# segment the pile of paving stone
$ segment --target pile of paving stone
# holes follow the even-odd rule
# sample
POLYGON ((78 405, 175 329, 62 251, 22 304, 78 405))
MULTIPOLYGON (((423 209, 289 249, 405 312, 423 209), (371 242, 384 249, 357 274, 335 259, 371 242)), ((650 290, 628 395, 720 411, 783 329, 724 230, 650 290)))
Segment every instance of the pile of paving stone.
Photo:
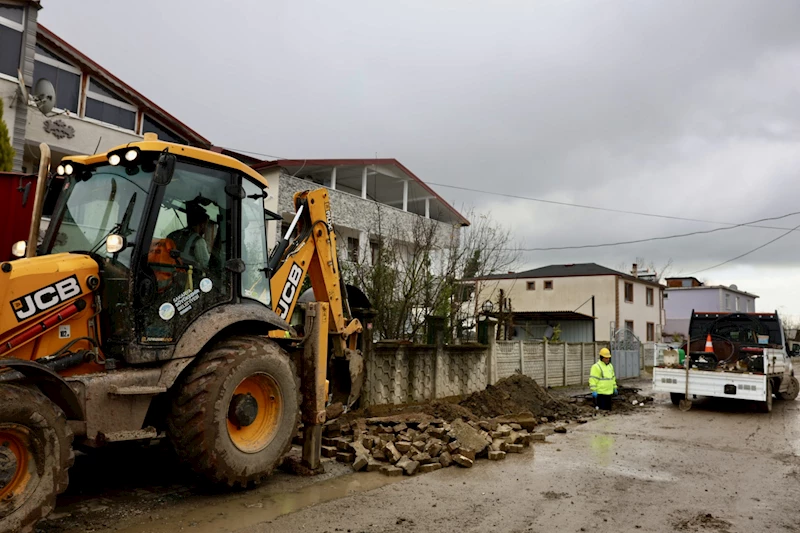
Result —
POLYGON ((425 473, 454 465, 470 468, 477 459, 502 460, 509 453, 520 453, 534 441, 544 441, 545 434, 530 432, 538 421, 524 416, 518 421, 497 419, 475 422, 459 419, 449 422, 423 414, 406 415, 355 419, 349 422, 336 419, 326 422, 323 431, 322 453, 324 457, 335 457, 338 461, 351 464, 356 471, 379 471, 389 476, 413 475, 418 472, 425 473))

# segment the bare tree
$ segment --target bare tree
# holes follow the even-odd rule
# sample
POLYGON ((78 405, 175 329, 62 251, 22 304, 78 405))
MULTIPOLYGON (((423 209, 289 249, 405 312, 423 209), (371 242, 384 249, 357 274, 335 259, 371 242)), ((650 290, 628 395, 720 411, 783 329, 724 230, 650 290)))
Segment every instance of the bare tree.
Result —
POLYGON ((476 215, 471 209, 465 215, 473 221, 471 226, 465 227, 444 225, 440 222, 419 217, 408 227, 387 224, 383 217, 379 215, 377 252, 370 258, 364 257, 346 265, 346 277, 365 292, 378 314, 373 326, 380 338, 393 339, 419 340, 423 335, 427 317, 434 316, 444 320, 448 337, 459 336, 463 330, 468 317, 474 316, 474 301, 475 281, 463 281, 505 269, 516 261, 519 254, 511 244, 510 231, 496 224, 486 215, 476 215))

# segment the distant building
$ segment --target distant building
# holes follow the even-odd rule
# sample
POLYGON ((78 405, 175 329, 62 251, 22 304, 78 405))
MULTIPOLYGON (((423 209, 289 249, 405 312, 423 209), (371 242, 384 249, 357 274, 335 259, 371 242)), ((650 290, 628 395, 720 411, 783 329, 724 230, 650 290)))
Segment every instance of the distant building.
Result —
POLYGON ((540 339, 557 326, 561 327, 560 339, 569 342, 609 341, 612 330, 626 327, 632 330, 642 342, 660 340, 663 323, 662 298, 664 287, 651 279, 631 275, 593 263, 577 264, 551 265, 522 272, 492 275, 473 280, 476 285, 476 306, 480 307, 486 302, 492 302, 493 311, 512 315, 514 337, 524 339, 540 339))
POLYGON ((666 315, 666 321, 663 333, 665 338, 676 336, 685 337, 688 333, 690 319, 692 311, 703 312, 739 312, 750 313, 755 312, 755 301, 758 296, 738 289, 736 285, 725 286, 721 285, 705 285, 694 277, 672 277, 666 278, 667 286, 664 297, 664 307, 666 315))

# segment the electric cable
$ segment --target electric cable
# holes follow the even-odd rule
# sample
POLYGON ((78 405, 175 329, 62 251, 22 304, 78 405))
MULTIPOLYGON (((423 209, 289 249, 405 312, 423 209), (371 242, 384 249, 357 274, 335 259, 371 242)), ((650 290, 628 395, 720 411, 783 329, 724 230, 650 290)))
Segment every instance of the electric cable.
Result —
POLYGON ((728 260, 710 267, 705 268, 694 272, 690 276, 716 268, 732 262, 746 256, 767 246, 779 240, 788 235, 799 228, 800 228, 800 223, 798 225, 788 231, 777 237, 755 248, 728 260))
MULTIPOLYGON (((524 252, 539 251, 551 251, 608 247, 655 241, 672 239, 735 229, 741 227, 755 227, 751 224, 771 220, 776 220, 799 214, 800 211, 790 213, 775 217, 770 217, 726 227, 716 228, 708 230, 702 230, 686 233, 624 241, 609 243, 581 245, 554 247, 522 248, 502 249, 505 251, 520 251, 524 252)), ((782 228, 790 233, 797 230, 800 226, 800 224, 794 228, 782 228)))

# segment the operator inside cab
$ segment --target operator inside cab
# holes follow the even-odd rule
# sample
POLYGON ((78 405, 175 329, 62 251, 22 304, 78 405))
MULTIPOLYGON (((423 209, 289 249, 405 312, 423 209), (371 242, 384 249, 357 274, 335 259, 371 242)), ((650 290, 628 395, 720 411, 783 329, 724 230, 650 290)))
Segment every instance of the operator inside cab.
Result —
POLYGON ((181 251, 181 259, 188 261, 193 264, 204 270, 208 268, 210 258, 210 254, 205 236, 209 219, 209 215, 199 202, 193 200, 186 203, 186 211, 187 227, 173 232, 169 234, 168 238, 174 241, 177 249, 181 251))

